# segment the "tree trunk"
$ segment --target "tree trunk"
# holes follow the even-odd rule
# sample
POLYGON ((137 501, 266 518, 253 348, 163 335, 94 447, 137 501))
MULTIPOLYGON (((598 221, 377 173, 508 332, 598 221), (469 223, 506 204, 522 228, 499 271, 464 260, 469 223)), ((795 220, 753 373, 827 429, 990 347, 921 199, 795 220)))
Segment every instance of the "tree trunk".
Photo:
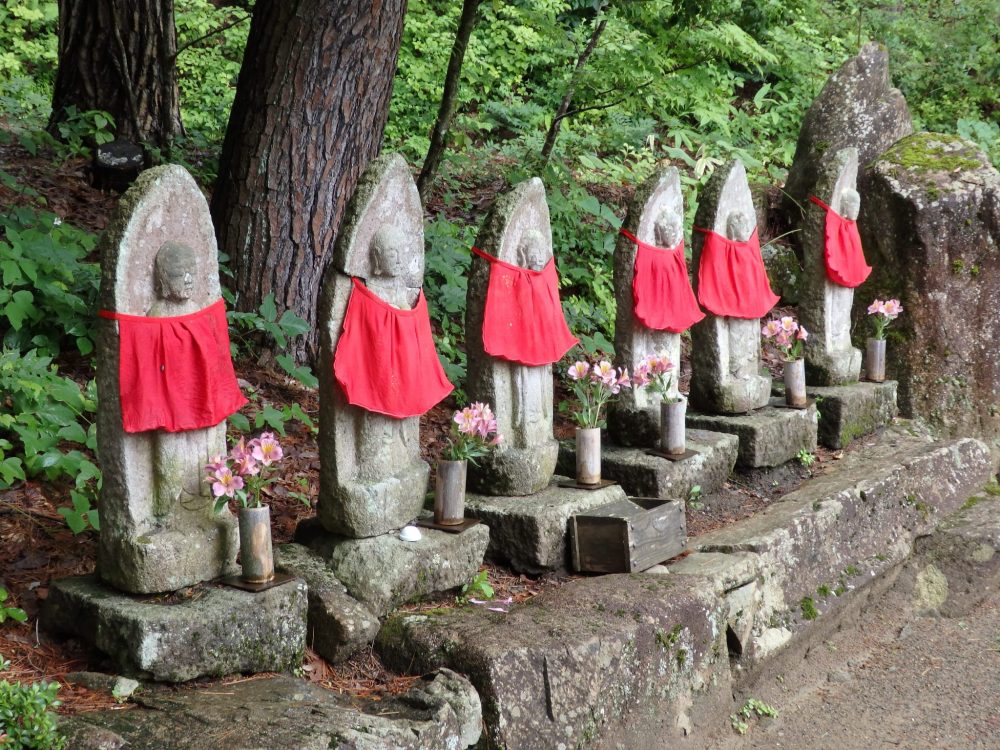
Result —
POLYGON ((221 250, 231 257, 238 308, 254 311, 271 291, 280 309, 290 309, 310 323, 313 331, 291 352, 299 363, 315 356, 317 350, 316 311, 320 280, 330 259, 344 209, 365 166, 378 154, 387 117, 405 10, 405 0, 374 0, 370 3, 347 0, 258 0, 254 9, 247 46, 221 156, 219 176, 211 206, 221 250))
POLYGON ((182 132, 176 76, 176 33, 173 14, 173 0, 59 0, 59 62, 54 88, 49 128, 55 135, 59 124, 67 118, 66 109, 74 106, 78 111, 103 110, 114 116, 117 137, 167 148, 174 136, 182 132))
POLYGON ((547 162, 551 154, 560 129, 562 120, 569 114, 574 95, 585 65, 596 48, 600 38, 604 31, 607 24, 606 18, 597 22, 587 45, 578 57, 575 66, 570 82, 548 131, 541 153, 543 162, 547 162))
POLYGON ((462 66, 470 37, 476 23, 476 13, 482 0, 464 0, 462 11, 446 74, 443 93, 437 117, 431 133, 430 145, 417 182, 422 201, 426 204, 428 196, 445 150, 445 144, 452 119, 456 110, 458 89, 460 84, 462 66))

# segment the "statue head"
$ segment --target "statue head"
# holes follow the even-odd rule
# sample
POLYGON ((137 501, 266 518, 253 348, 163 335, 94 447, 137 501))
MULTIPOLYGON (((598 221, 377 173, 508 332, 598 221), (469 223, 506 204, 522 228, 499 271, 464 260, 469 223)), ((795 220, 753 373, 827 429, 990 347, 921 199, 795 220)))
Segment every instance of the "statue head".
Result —
POLYGON ((190 299, 194 288, 194 281, 197 271, 197 258, 194 250, 188 245, 170 241, 163 243, 156 255, 154 263, 154 291, 160 299, 177 302, 181 302, 190 299))
POLYGON ((855 189, 847 188, 841 192, 840 207, 840 211, 841 215, 850 220, 856 220, 859 214, 860 208, 860 195, 855 189))
POLYGON ((749 240, 753 230, 753 226, 749 217, 741 211, 733 211, 727 216, 726 229, 727 237, 731 240, 738 242, 745 242, 749 240))
POLYGON ((384 277, 397 277, 403 273, 403 257, 406 240, 404 233, 396 226, 385 224, 378 229, 373 238, 371 248, 371 267, 373 276, 384 277))
POLYGON ((683 220, 679 214, 669 209, 663 209, 656 218, 654 224, 654 241, 657 246, 665 248, 672 248, 679 244, 683 238, 683 220))
POLYGON ((523 232, 517 247, 518 264, 531 270, 538 271, 542 270, 547 262, 544 237, 541 231, 534 229, 528 229, 523 232))

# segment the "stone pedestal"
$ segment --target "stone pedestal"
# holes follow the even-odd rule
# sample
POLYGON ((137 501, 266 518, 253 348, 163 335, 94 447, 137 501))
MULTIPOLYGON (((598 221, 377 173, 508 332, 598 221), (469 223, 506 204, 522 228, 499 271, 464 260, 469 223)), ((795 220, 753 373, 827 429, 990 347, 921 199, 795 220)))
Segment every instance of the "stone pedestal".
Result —
POLYGON ((531 496, 493 496, 468 494, 466 498, 466 516, 480 519, 490 527, 490 542, 487 554, 491 559, 509 564, 515 571, 534 574, 549 570, 565 570, 569 566, 567 539, 569 519, 573 514, 625 499, 625 491, 619 485, 612 485, 596 490, 587 490, 558 487, 555 482, 571 480, 557 475, 550 486, 531 496))
MULTIPOLYGON (((703 494, 709 494, 719 489, 726 482, 736 463, 739 441, 735 435, 701 430, 687 430, 687 446, 696 453, 686 460, 674 461, 648 453, 643 449, 608 446, 602 451, 602 475, 619 483, 629 496, 671 499, 686 499, 694 486, 700 486, 703 494)), ((559 471, 570 470, 575 462, 575 446, 570 440, 560 444, 559 471)))
POLYGON ((896 381, 885 381, 881 383, 860 382, 849 385, 826 387, 808 387, 807 392, 808 397, 815 400, 819 414, 818 429, 818 440, 820 444, 835 450, 845 447, 855 439, 874 432, 890 424, 897 413, 896 399, 897 385, 896 381))
POLYGON ((46 630, 75 637, 106 654, 123 673, 164 682, 181 682, 205 676, 217 677, 235 673, 278 672, 292 669, 300 664, 306 647, 306 584, 297 579, 256 594, 205 583, 194 597, 174 603, 157 598, 128 596, 103 584, 90 575, 53 581, 40 618, 46 630))
POLYGON ((800 450, 815 451, 817 444, 818 414, 814 403, 803 409, 782 408, 784 398, 772 398, 768 406, 749 414, 728 416, 708 415, 689 411, 687 418, 688 428, 730 433, 737 436, 739 444, 736 466, 743 468, 756 468, 777 466, 795 458, 800 450))
MULTIPOLYGON (((477 573, 482 563, 490 537, 490 529, 485 525, 476 525, 458 534, 421 528, 422 539, 415 542, 404 542, 393 533, 365 539, 353 539, 330 534, 312 519, 306 519, 296 530, 295 541, 308 549, 346 589, 347 593, 379 618, 402 603, 465 584, 477 573)), ((293 572, 302 569, 302 557, 296 554, 297 562, 283 549, 279 554, 279 565, 293 572)))

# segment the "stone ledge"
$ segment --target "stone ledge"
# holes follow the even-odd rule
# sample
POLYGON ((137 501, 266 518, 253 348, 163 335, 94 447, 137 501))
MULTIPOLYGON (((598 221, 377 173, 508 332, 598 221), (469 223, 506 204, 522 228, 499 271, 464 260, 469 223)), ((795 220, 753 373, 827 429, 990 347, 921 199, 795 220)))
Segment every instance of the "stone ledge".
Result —
POLYGON ((769 405, 745 415, 711 415, 694 412, 689 412, 686 420, 688 428, 733 434, 740 439, 736 465, 742 468, 754 468, 778 466, 791 460, 802 450, 813 452, 817 445, 817 411, 814 404, 805 409, 780 408, 783 399, 772 398, 769 405))
POLYGON ((819 414, 818 431, 818 440, 822 445, 835 450, 843 448, 858 438, 872 433, 890 424, 897 413, 896 399, 897 384, 894 380, 881 383, 860 382, 855 384, 826 387, 807 387, 807 396, 816 400, 819 414))
POLYGON ((301 662, 305 649, 307 593, 305 584, 297 579, 256 594, 232 588, 207 586, 199 597, 176 604, 163 604, 126 595, 101 583, 94 575, 53 580, 40 619, 49 631, 74 636, 109 656, 121 672, 162 682, 181 682, 204 676, 290 670, 301 662))
POLYGON ((439 750, 444 747, 459 750, 476 744, 481 733, 481 707, 478 695, 466 679, 446 669, 420 679, 407 693, 375 702, 344 697, 306 681, 285 676, 239 682, 226 686, 170 692, 138 693, 132 700, 138 705, 129 711, 111 710, 59 717, 59 729, 66 734, 73 750, 109 750, 121 748, 183 748, 187 750, 223 750, 227 748, 350 748, 354 750, 439 750))
MULTIPOLYGON (((683 461, 674 462, 658 456, 647 454, 644 449, 622 447, 611 445, 602 447, 602 475, 619 483, 628 495, 639 497, 654 497, 668 499, 687 499, 693 486, 701 486, 703 495, 719 490, 728 479, 736 462, 739 441, 735 435, 692 428, 686 432, 688 447, 696 451, 697 455, 683 461)), ((576 451, 574 441, 563 441, 560 445, 559 470, 568 473, 575 472, 576 451)))
POLYGON ((535 495, 503 497, 470 494, 466 495, 466 516, 483 520, 490 528, 490 543, 486 553, 491 559, 508 563, 515 571, 535 574, 548 570, 566 570, 569 564, 568 543, 568 521, 573 514, 605 505, 625 498, 625 492, 618 484, 595 490, 585 490, 559 487, 554 483, 567 478, 554 476, 553 484, 535 495))
POLYGON ((467 674, 481 695, 490 746, 531 748, 574 747, 591 742, 603 747, 655 747, 694 730, 701 716, 719 708, 719 696, 730 692, 736 668, 750 668, 792 643, 802 644, 819 632, 885 572, 909 556, 915 538, 925 534, 989 479, 990 453, 980 441, 968 439, 937 443, 890 429, 864 451, 847 455, 832 474, 817 477, 761 514, 690 541, 698 551, 661 572, 579 579, 547 591, 503 616, 474 608, 391 616, 376 641, 385 659, 398 668, 419 672, 443 665, 467 674))

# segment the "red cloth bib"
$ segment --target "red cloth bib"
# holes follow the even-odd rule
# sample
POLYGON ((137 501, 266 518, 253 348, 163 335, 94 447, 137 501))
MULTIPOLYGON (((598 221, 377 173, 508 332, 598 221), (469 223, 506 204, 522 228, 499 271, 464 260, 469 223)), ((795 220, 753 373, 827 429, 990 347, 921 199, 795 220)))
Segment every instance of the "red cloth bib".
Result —
POLYGON ((619 232, 637 245, 634 267, 633 286, 634 314, 647 328, 679 334, 705 317, 699 308, 690 284, 685 260, 683 239, 675 248, 665 249, 643 242, 623 228, 619 232))
POLYGON ((856 221, 840 216, 830 207, 814 196, 809 196, 810 201, 824 209, 826 213, 824 254, 827 277, 833 283, 854 289, 867 279, 872 270, 865 260, 856 221))
POLYGON ((422 415, 448 395, 453 389, 444 372, 434 345, 427 305, 422 290, 413 309, 399 309, 384 301, 370 290, 358 279, 353 278, 353 287, 333 363, 335 377, 343 389, 349 403, 367 410, 400 419, 422 415))
POLYGON ((716 315, 748 319, 760 319, 781 299, 772 292, 763 263, 756 228, 747 243, 733 241, 713 231, 696 227, 695 231, 705 234, 705 241, 702 248, 698 273, 698 299, 702 307, 716 315))
POLYGON ((238 386, 232 362, 224 300, 220 300, 192 314, 166 317, 137 316, 102 310, 98 313, 100 317, 117 321, 119 329, 119 388, 124 432, 134 433, 157 429, 176 432, 200 429, 216 425, 247 403, 238 386))
POLYGON ((485 306, 482 333, 484 350, 491 356, 531 366, 539 366, 556 362, 579 341, 567 327, 558 292, 558 280, 553 258, 540 272, 504 262, 474 247, 473 252, 490 263, 490 275, 485 306))

